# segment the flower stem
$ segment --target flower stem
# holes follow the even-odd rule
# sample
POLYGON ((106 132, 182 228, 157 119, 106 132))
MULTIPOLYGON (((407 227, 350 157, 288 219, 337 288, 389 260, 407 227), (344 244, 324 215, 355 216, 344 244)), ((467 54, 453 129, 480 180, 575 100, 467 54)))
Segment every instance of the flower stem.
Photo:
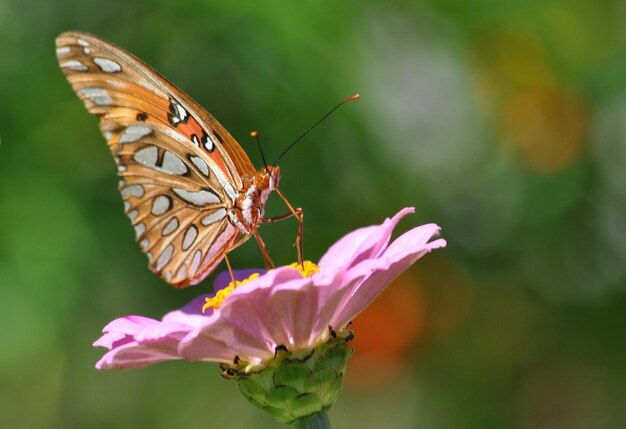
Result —
POLYGON ((322 411, 317 413, 301 418, 294 422, 293 424, 296 429, 331 429, 330 422, 326 413, 322 411))

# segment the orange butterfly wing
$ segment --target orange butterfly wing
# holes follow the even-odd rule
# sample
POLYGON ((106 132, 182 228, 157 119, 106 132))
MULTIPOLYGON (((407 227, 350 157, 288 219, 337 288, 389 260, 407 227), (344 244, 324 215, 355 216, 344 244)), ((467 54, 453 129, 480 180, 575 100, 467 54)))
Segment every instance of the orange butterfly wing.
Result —
POLYGON ((177 288, 198 283, 211 272, 233 245, 241 233, 229 220, 228 214, 246 178, 254 176, 255 170, 247 155, 230 134, 207 112, 193 100, 140 60, 120 48, 90 34, 71 32, 60 35, 56 41, 57 58, 72 87, 90 112, 99 116, 101 129, 116 160, 121 178, 120 189, 124 201, 125 211, 135 228, 137 241, 148 256, 151 269, 177 288))

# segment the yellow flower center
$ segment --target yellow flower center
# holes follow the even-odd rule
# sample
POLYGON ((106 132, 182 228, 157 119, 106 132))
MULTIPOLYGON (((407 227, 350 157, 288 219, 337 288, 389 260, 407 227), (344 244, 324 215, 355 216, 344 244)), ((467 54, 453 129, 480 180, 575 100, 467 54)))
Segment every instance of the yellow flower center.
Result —
MULTIPOLYGON (((219 309, 228 295, 238 287, 258 278, 260 273, 255 273, 241 281, 230 282, 228 286, 218 291, 214 297, 209 297, 205 298, 206 302, 202 309, 203 314, 208 308, 219 309)), ((314 263, 307 260, 301 264, 297 262, 289 265, 289 267, 293 268, 299 271, 303 278, 312 276, 314 274, 319 271, 319 267, 314 263)))
POLYGON ((301 264, 297 262, 290 264, 289 267, 296 269, 301 273, 302 277, 310 277, 315 273, 319 272, 319 267, 314 263, 310 261, 306 260, 301 264))

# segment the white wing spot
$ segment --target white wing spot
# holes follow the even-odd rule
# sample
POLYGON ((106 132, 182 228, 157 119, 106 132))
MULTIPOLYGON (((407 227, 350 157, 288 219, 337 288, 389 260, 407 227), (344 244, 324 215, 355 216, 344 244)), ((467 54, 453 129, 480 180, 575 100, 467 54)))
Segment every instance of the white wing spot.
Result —
POLYGON ((82 39, 78 38, 77 41, 78 44, 84 47, 87 46, 89 46, 89 43, 86 41, 82 39))
POLYGON ((67 68, 72 70, 81 71, 87 71, 88 67, 80 61, 73 59, 75 60, 70 60, 60 63, 61 68, 67 68))
POLYGON ((151 211, 153 215, 159 216, 163 214, 169 210, 171 206, 171 202, 170 198, 164 195, 160 195, 153 200, 151 211))
POLYGON ((172 175, 183 175, 187 173, 187 168, 183 161, 176 155, 171 152, 166 151, 163 158, 162 166, 157 166, 156 164, 158 160, 158 148, 155 146, 148 146, 135 152, 133 158, 136 162, 152 169, 172 175))
POLYGON ((206 176, 208 177, 209 175, 209 168, 207 164, 202 158, 195 156, 191 156, 190 159, 195 166, 206 176))
POLYGON ((131 204, 129 202, 125 201, 124 202, 124 211, 126 212, 131 208, 131 204))
POLYGON ((189 249, 194 242, 197 236, 198 232, 197 228, 193 225, 191 225, 186 231, 184 237, 182 245, 182 249, 185 251, 189 249))
POLYGON ((131 125, 125 129, 124 133, 119 140, 119 144, 127 143, 136 141, 147 135, 152 134, 152 129, 145 126, 131 125))
POLYGON ((154 167, 157 161, 158 157, 158 148, 155 146, 148 146, 137 151, 133 156, 133 158, 136 162, 149 167, 154 167))
POLYGON ((125 172, 127 171, 127 167, 125 165, 121 164, 119 165, 118 166, 118 172, 121 173, 125 172))
POLYGON ((116 62, 112 60, 104 58, 97 57, 93 59, 93 60, 96 65, 103 71, 107 73, 113 73, 121 71, 121 65, 116 62))
POLYGON ((127 196, 131 196, 139 198, 143 196, 144 192, 143 186, 139 185, 132 185, 125 188, 121 191, 122 196, 126 197, 127 196))
POLYGON ((153 260, 153 256, 152 253, 148 252, 147 254, 146 252, 146 255, 150 264, 151 264, 153 260))
POLYGON ((134 210, 128 213, 128 215, 129 219, 134 223, 139 213, 137 210, 134 210))
POLYGON ((59 56, 63 56, 70 53, 71 52, 71 48, 67 46, 62 47, 56 48, 56 54, 59 56))
POLYGON ((238 192, 236 192, 230 182, 228 181, 219 168, 215 168, 217 169, 213 169, 213 172, 217 178, 221 186, 226 192, 234 203, 238 197, 238 192))
POLYGON ((215 138, 212 132, 209 131, 209 132, 205 134, 202 143, 203 143, 205 148, 210 152, 214 151, 215 145, 215 138))
POLYGON ((178 113, 178 116, 183 123, 188 115, 187 111, 179 104, 177 103, 176 102, 175 107, 178 113))
POLYGON ((167 264, 170 260, 174 250, 174 246, 171 244, 169 244, 160 255, 157 260, 157 264, 156 267, 157 271, 159 271, 163 269, 167 264))
POLYGON ((226 216, 226 210, 225 208, 221 208, 204 217, 201 221, 202 225, 207 226, 222 219, 226 216))
POLYGON ((149 239, 147 238, 143 238, 145 239, 141 240, 140 245, 143 251, 145 251, 149 249, 150 245, 149 239))
POLYGON ((136 234, 136 236, 137 238, 143 235, 146 229, 146 228, 145 224, 141 223, 138 224, 134 226, 136 234))
POLYGON ((160 170, 168 174, 175 175, 183 175, 187 173, 187 168, 182 160, 176 155, 171 152, 166 151, 164 155, 163 162, 162 166, 160 170))
POLYGON ((91 51, 90 50, 89 48, 85 47, 84 46, 83 51, 85 55, 89 55, 91 51))
POLYGON ((93 102, 98 105, 104 106, 113 104, 113 102, 107 91, 101 88, 82 88, 79 92, 90 99, 93 102))
POLYGON ((183 278, 186 277, 187 273, 187 267, 184 263, 183 265, 181 265, 176 275, 176 277, 180 278, 183 277, 183 278))
POLYGON ((201 250, 196 250, 192 262, 189 272, 189 276, 194 275, 199 267, 201 260, 202 254, 201 250))
POLYGON ((208 190, 203 189, 199 191, 193 192, 182 189, 177 188, 173 188, 173 190, 179 197, 185 201, 198 206, 203 206, 209 204, 213 204, 220 203, 219 197, 212 192, 208 190))
POLYGON ((162 230, 162 235, 165 236, 169 235, 175 231, 178 228, 179 224, 177 217, 173 217, 162 230))

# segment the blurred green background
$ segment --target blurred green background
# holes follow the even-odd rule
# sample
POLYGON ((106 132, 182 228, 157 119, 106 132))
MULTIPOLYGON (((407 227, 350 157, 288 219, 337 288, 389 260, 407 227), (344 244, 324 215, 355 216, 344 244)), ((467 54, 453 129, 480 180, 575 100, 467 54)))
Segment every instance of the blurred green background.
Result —
MULTIPOLYGON (((55 59, 54 38, 65 30, 87 30, 121 46, 150 64, 211 111, 248 151, 256 166, 262 163, 248 132, 260 129, 266 153, 271 159, 337 101, 357 91, 363 98, 344 107, 292 151, 282 162, 284 193, 305 211, 306 255, 316 261, 330 244, 354 227, 376 223, 405 206, 416 206, 417 214, 402 222, 402 229, 426 222, 439 222, 449 245, 420 261, 355 322, 357 355, 351 364, 344 391, 330 415, 336 428, 620 428, 626 419, 626 8, 621 1, 337 1, 187 1, 1 0, 0 5, 0 321, 0 428, 267 428, 280 426, 241 398, 234 383, 220 379, 217 365, 174 362, 134 371, 98 372, 93 367, 104 351, 90 347, 108 320, 131 313, 157 317, 212 287, 211 278, 196 288, 175 291, 151 273, 136 243, 117 191, 116 168, 93 116, 88 114, 63 77, 55 59)), ((276 261, 290 264, 296 257, 289 237, 296 237, 294 221, 265 226, 260 230, 276 261)), ((251 241, 231 255, 236 267, 262 266, 259 248, 251 241)), ((280 214, 285 210, 274 195, 266 213, 280 214)))

